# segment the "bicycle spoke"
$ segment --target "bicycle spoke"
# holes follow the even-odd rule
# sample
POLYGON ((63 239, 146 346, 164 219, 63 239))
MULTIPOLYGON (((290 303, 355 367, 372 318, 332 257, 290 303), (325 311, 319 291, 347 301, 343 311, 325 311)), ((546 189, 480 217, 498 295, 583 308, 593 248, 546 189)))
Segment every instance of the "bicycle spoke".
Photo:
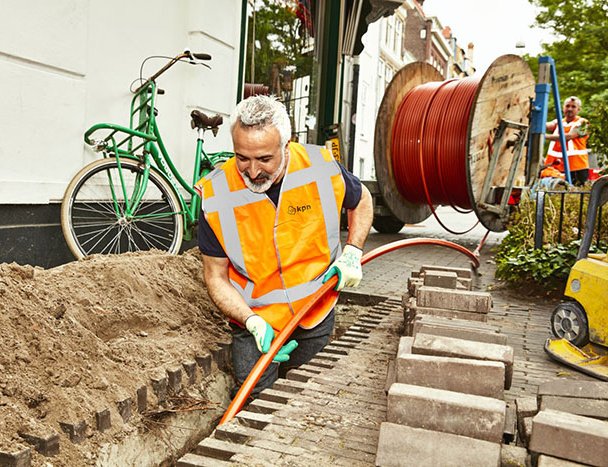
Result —
POLYGON ((158 244, 159 245, 167 247, 167 244, 162 242, 162 240, 167 240, 167 238, 163 236, 158 235, 148 231, 145 232, 141 230, 137 224, 132 224, 134 230, 139 233, 142 239, 151 248, 157 248, 158 244), (156 243, 153 243, 153 240, 156 240, 156 243))
MULTIPOLYGON (((114 225, 108 227, 108 228, 96 231, 93 236, 87 240, 81 242, 81 245, 85 250, 87 254, 91 254, 94 250, 100 243, 105 238, 111 233, 115 226, 114 225), (93 245, 87 249, 86 247, 94 241, 93 245)), ((84 237, 84 235, 81 236, 84 237)))

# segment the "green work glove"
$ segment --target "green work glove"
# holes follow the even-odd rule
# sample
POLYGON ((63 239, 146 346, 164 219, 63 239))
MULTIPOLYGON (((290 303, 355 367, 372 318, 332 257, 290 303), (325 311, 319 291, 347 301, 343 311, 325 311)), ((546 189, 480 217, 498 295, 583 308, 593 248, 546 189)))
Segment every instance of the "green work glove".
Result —
POLYGON ((298 343, 294 340, 291 340, 282 346, 273 359, 273 362, 283 363, 290 359, 290 353, 298 347, 298 343))
MULTIPOLYGON (((262 317, 256 314, 254 314, 246 319, 245 324, 247 329, 254 337, 258 350, 262 353, 266 353, 269 351, 272 341, 274 338, 274 330, 262 317)), ((291 340, 279 350, 272 361, 281 363, 289 360, 289 355, 298 345, 295 340, 291 340)))
POLYGON ((345 286, 356 287, 358 286, 362 278, 362 270, 361 266, 362 250, 352 245, 347 244, 344 249, 342 254, 330 267, 325 274, 323 279, 323 283, 327 282, 331 277, 337 274, 338 276, 338 282, 335 288, 336 291, 342 290, 345 286))
POLYGON ((254 337, 258 350, 262 353, 266 353, 269 351, 272 341, 274 338, 274 330, 261 316, 254 314, 246 318, 245 324, 246 328, 254 337))

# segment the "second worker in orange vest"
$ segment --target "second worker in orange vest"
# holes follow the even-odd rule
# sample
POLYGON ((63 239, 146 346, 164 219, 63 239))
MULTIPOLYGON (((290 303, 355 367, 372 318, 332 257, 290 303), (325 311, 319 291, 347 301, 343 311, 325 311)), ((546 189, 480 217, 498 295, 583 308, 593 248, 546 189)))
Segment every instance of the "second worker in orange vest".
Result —
MULTIPOLYGON (((565 99, 563 107, 563 118, 562 122, 565 136, 569 167, 573 184, 580 185, 584 184, 589 176, 589 169, 587 145, 588 135, 588 120, 578 116, 581 106, 581 101, 575 96, 571 96, 565 99)), ((559 141, 559 134, 558 121, 547 122, 547 131, 552 133, 545 136, 549 143, 549 147, 543 170, 541 172, 541 177, 551 177, 564 178, 565 169, 564 165, 561 145, 559 141)))
MULTIPOLYGON (((290 142, 291 126, 285 107, 272 96, 253 96, 239 103, 230 121, 235 156, 198 183, 197 188, 202 194, 202 213, 199 228, 199 246, 203 254, 204 274, 209 295, 221 311, 229 318, 233 334, 232 352, 237 388, 242 384, 262 353, 268 352, 275 333, 281 331, 293 316, 332 274, 340 276, 336 291, 345 286, 357 286, 362 277, 361 264, 362 249, 373 219, 372 197, 362 183, 335 161, 326 149, 290 142), (340 243, 340 214, 343 206, 348 215, 348 237, 343 252, 340 243)), ((337 300, 338 291, 328 294, 308 313, 261 378, 253 392, 254 397, 289 369, 306 363, 328 343, 334 322, 333 308, 337 300)))

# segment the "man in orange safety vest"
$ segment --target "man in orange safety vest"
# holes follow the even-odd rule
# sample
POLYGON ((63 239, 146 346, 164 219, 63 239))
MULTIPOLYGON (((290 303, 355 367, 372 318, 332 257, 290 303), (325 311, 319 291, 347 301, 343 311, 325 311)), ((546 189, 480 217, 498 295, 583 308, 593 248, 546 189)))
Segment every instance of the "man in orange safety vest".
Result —
MULTIPOLYGON (((575 96, 571 96, 565 99, 563 107, 563 126, 570 173, 573 184, 578 185, 584 184, 589 179, 589 168, 587 144, 588 137, 588 121, 578 115, 581 109, 581 100, 575 96)), ((564 178, 565 169, 564 165, 561 145, 559 139, 559 129, 557 119, 546 124, 547 133, 546 140, 550 142, 548 151, 543 168, 540 174, 541 178, 548 177, 564 178)))
POLYGON ((336 290, 326 294, 307 314, 261 378, 252 393, 254 397, 290 369, 306 363, 327 344, 334 325, 334 308, 339 290, 346 286, 358 286, 362 276, 361 263, 362 249, 372 224, 373 210, 371 194, 356 177, 339 164, 325 148, 290 142, 291 124, 285 107, 273 97, 260 95, 247 98, 238 104, 231 118, 231 131, 235 155, 196 184, 202 199, 202 213, 199 223, 199 248, 203 254, 204 274, 208 292, 215 304, 229 319, 233 337, 232 350, 237 388, 243 383, 262 353, 268 352, 273 339, 331 276, 338 275, 336 290), (348 236, 343 250, 340 241, 340 216, 343 206, 348 213, 348 236))

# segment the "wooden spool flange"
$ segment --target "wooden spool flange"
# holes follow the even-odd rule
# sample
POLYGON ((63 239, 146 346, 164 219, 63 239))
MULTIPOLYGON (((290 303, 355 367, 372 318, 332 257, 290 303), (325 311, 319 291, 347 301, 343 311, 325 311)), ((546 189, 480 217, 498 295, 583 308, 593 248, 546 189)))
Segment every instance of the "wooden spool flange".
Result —
MULTIPOLYGON (((467 179, 466 184, 472 207, 481 223, 490 230, 499 232, 505 230, 505 219, 482 207, 480 197, 488 167, 494 134, 502 119, 527 124, 529 119, 530 99, 534 97, 534 78, 526 62, 516 55, 503 55, 493 62, 480 81, 470 115, 467 136, 467 153, 465 158, 467 179)), ((428 63, 417 62, 406 65, 395 75, 386 90, 376 118, 374 155, 377 179, 385 204, 400 221, 412 224, 421 222, 432 214, 429 205, 411 203, 400 194, 394 178, 391 149, 393 123, 399 106, 405 95, 416 86, 433 81, 444 81, 439 72, 428 63)), ((492 181, 493 186, 504 186, 512 159, 512 149, 505 144, 500 147, 498 161, 492 181)), ((517 166, 516 181, 524 176, 525 164, 525 154, 517 166)), ((513 135, 507 134, 506 140, 513 135)))
MULTIPOLYGON (((527 63, 516 55, 503 55, 495 60, 485 73, 479 84, 469 120, 467 152, 467 186, 472 207, 481 223, 491 231, 500 232, 506 229, 506 219, 502 219, 497 214, 482 207, 481 192, 488 169, 494 134, 500 123, 501 119, 529 125, 530 101, 534 96, 535 83, 533 75, 527 63)), ((498 160, 491 185, 504 188, 513 157, 513 147, 502 144, 500 150, 498 160)), ((524 151, 519 162, 514 180, 525 180, 526 155, 524 151)), ((515 137, 515 130, 508 130, 503 142, 515 137)))

